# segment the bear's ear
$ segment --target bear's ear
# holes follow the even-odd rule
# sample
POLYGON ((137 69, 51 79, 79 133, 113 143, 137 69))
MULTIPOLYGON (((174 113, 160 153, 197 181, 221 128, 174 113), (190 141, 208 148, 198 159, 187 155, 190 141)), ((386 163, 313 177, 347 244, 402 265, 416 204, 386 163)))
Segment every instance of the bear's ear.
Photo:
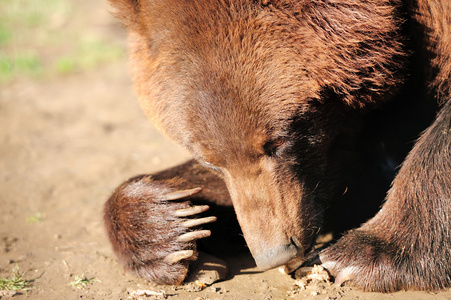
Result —
POLYGON ((140 19, 141 1, 139 0, 108 0, 111 6, 115 9, 114 14, 117 18, 121 20, 125 25, 131 29, 138 30, 142 27, 140 19))

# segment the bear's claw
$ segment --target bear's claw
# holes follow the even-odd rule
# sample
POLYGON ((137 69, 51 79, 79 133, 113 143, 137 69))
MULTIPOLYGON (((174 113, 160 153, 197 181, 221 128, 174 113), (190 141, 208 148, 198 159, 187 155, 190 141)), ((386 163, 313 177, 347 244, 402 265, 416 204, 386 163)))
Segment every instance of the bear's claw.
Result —
MULTIPOLYGON (((292 273, 296 271, 296 276, 295 274, 296 277, 299 269, 308 268, 312 267, 312 266, 321 264, 321 261, 319 259, 319 252, 317 249, 310 252, 304 256, 299 256, 294 258, 284 265, 281 270, 283 273, 288 274, 292 273)), ((300 272, 303 273, 303 271, 300 272)))
POLYGON ((210 217, 201 218, 199 219, 195 219, 184 221, 181 225, 186 228, 189 228, 205 224, 213 222, 214 222, 218 219, 214 216, 210 216, 210 217))
POLYGON ((178 251, 170 254, 165 257, 164 261, 169 264, 172 265, 177 263, 181 261, 182 260, 186 260, 194 256, 194 254, 195 254, 193 250, 181 250, 183 251, 178 251))
POLYGON ((180 242, 184 243, 193 241, 199 239, 207 237, 211 235, 211 231, 209 230, 198 230, 200 231, 195 231, 186 233, 181 235, 177 238, 177 241, 180 242))
POLYGON ((192 206, 187 198, 200 192, 203 188, 177 189, 173 182, 157 181, 150 176, 141 176, 129 180, 118 187, 105 205, 105 214, 104 218, 107 231, 115 252, 124 266, 128 269, 135 272, 140 276, 158 284, 180 284, 188 274, 189 262, 197 259, 196 240, 210 236, 211 230, 195 229, 195 227, 217 221, 215 216, 203 216, 196 219, 196 215, 209 210, 209 205, 192 206))
POLYGON ((182 209, 177 210, 172 214, 176 217, 186 217, 201 213, 206 211, 210 208, 209 207, 208 205, 201 205, 197 206, 194 206, 182 209))
POLYGON ((289 274, 293 272, 302 266, 306 261, 307 260, 303 257, 295 257, 287 263, 281 268, 281 271, 286 274, 289 274))
POLYGON ((345 282, 354 280, 355 276, 356 267, 345 267, 340 270, 338 269, 337 264, 336 262, 332 261, 328 261, 320 265, 325 269, 331 274, 334 276, 334 284, 337 286, 342 286, 345 282))
POLYGON ((348 267, 338 272, 337 276, 335 278, 334 284, 338 286, 342 286, 345 282, 354 280, 355 276, 354 272, 353 271, 354 268, 352 267, 348 267))
POLYGON ((163 196, 161 200, 164 201, 170 201, 177 200, 191 196, 196 194, 202 191, 202 188, 198 187, 196 188, 184 190, 180 190, 168 193, 163 196))

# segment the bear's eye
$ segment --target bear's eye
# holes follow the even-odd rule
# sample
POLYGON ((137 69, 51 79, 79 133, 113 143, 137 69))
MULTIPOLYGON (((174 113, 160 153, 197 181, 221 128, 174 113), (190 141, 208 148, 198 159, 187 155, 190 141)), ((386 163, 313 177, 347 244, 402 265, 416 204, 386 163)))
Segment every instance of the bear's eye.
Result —
POLYGON ((271 156, 275 154, 276 154, 277 150, 286 143, 286 139, 285 137, 281 137, 267 142, 264 146, 264 150, 267 155, 271 156))

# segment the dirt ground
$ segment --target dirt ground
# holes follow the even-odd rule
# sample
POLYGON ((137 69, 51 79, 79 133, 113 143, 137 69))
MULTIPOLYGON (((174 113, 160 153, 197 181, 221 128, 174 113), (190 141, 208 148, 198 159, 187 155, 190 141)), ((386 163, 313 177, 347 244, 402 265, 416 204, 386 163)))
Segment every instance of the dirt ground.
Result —
MULTIPOLYGON (((310 284, 302 291, 294 280, 276 270, 258 272, 249 255, 227 258, 230 269, 227 279, 195 292, 189 285, 177 287, 156 286, 124 272, 113 254, 104 232, 102 221, 103 204, 117 185, 131 176, 157 171, 190 159, 189 154, 165 139, 144 117, 133 94, 129 77, 126 56, 88 71, 77 72, 49 80, 38 80, 20 78, 0 87, 0 277, 8 277, 16 265, 25 273, 24 277, 32 282, 30 290, 18 292, 13 298, 42 299, 130 299, 133 291, 144 290, 154 291, 154 295, 140 297, 144 299, 388 299, 451 299, 451 293, 401 292, 390 294, 366 293, 344 287, 336 287, 323 282, 310 284), (72 285, 79 277, 93 279, 84 287, 72 285)), ((83 16, 83 26, 125 44, 125 33, 107 12, 107 4, 97 1, 72 1, 76 11, 83 16)))

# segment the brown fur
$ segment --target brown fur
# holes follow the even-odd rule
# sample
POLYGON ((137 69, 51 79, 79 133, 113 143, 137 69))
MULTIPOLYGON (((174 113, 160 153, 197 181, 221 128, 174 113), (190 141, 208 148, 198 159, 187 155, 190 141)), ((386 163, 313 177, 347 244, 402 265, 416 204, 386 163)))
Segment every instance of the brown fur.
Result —
MULTIPOLYGON (((163 260, 168 254, 182 250, 196 250, 196 243, 183 243, 175 241, 177 237, 192 230, 179 226, 186 219, 174 217, 172 213, 177 210, 189 207, 191 203, 198 204, 206 204, 205 198, 214 199, 216 204, 220 206, 230 206, 230 201, 223 182, 204 168, 191 161, 179 166, 151 175, 141 175, 130 179, 119 186, 106 203, 104 219, 108 235, 114 250, 124 267, 140 276, 156 283, 167 284, 180 284, 188 273, 188 261, 185 260, 173 265, 167 263, 163 260), (208 187, 204 187, 202 196, 191 196, 188 203, 184 198, 180 201, 165 201, 161 199, 164 195, 177 189, 187 189, 191 183, 202 187, 208 182, 208 187)), ((228 244, 238 245, 240 241, 236 241, 236 237, 228 238, 221 229, 216 229, 214 224, 206 227, 221 235, 221 241, 209 239, 212 246, 206 248, 211 252, 211 248, 223 248, 228 244)), ((235 219, 222 211, 222 223, 232 229, 235 219)), ((213 214, 217 211, 213 206, 208 214, 213 214)), ((195 256, 189 260, 196 260, 195 256)))
POLYGON ((194 244, 184 245, 172 241, 178 236, 186 232, 179 224, 180 220, 172 216, 171 212, 179 209, 188 207, 188 203, 176 203, 169 205, 161 200, 159 196, 169 192, 167 187, 175 184, 171 182, 154 183, 150 176, 140 176, 129 180, 119 187, 106 203, 105 212, 105 221, 107 225, 109 237, 113 244, 113 248, 124 266, 128 269, 133 271, 140 276, 157 283, 180 284, 184 279, 188 270, 188 265, 187 261, 174 265, 164 263, 165 256, 175 251, 193 249, 194 244), (156 275, 153 270, 159 270, 156 275))
MULTIPOLYGON (((144 110, 162 131, 192 152, 195 158, 223 177, 247 243, 257 263, 266 268, 285 263, 295 255, 301 256, 311 249, 313 239, 321 224, 326 203, 342 192, 343 174, 353 156, 350 152, 364 114, 398 95, 408 72, 417 70, 408 60, 412 49, 405 34, 412 28, 423 34, 418 46, 426 64, 433 69, 429 77, 432 94, 444 105, 437 119, 425 133, 406 160, 382 210, 362 227, 345 235, 337 244, 324 251, 320 257, 333 275, 366 290, 387 291, 402 289, 438 289, 451 285, 451 267, 448 263, 451 244, 450 215, 450 136, 449 109, 451 66, 450 1, 387 1, 383 0, 255 1, 202 0, 196 1, 168 0, 143 1, 135 0, 109 0, 118 10, 117 14, 130 29, 135 88, 144 110), (413 15, 412 21, 403 21, 405 10, 413 15), (428 238, 418 238, 418 232, 428 232, 428 238)), ((149 241, 156 236, 164 239, 163 244, 181 234, 177 221, 148 215, 138 240, 126 224, 141 224, 135 213, 147 213, 158 208, 159 187, 164 181, 152 183, 137 196, 127 191, 136 184, 134 179, 118 189, 106 206, 106 222, 115 251, 130 268, 156 274, 147 277, 158 282, 177 283, 186 273, 186 262, 167 279, 157 275, 168 270, 156 265, 167 254, 194 245, 179 245, 175 248, 165 248, 164 255, 146 258, 154 246, 149 241), (115 208, 139 203, 139 208, 123 212, 115 208), (161 218, 171 226, 164 230, 155 229, 161 218)), ((161 209, 174 210, 169 203, 161 209)))
POLYGON ((451 159, 450 155, 451 143, 451 101, 448 101, 435 122, 422 136, 406 159, 389 192, 383 208, 370 220, 358 229, 351 231, 336 244, 323 252, 321 258, 325 265, 335 276, 341 271, 351 267, 351 271, 344 271, 346 277, 356 285, 366 290, 389 292, 400 290, 437 290, 449 287, 451 283, 451 253, 449 247, 451 243, 450 225, 451 217, 451 159))
POLYGON ((451 65, 450 61, 451 49, 451 3, 447 1, 419 1, 415 3, 409 3, 418 27, 424 30, 422 54, 430 58, 426 60, 429 70, 430 88, 433 94, 443 105, 434 123, 423 134, 404 162, 387 196, 386 203, 376 216, 356 230, 350 232, 335 245, 326 250, 322 255, 322 259, 333 274, 338 275, 341 270, 351 270, 343 272, 353 284, 365 289, 388 292, 399 290, 438 290, 451 286, 451 253, 449 249, 451 242, 450 222, 451 218, 451 100, 451 65))
POLYGON ((420 0, 416 1, 410 0, 408 4, 414 19, 418 24, 420 32, 422 32, 424 36, 421 42, 420 48, 426 57, 428 66, 425 70, 429 70, 429 78, 431 91, 443 105, 449 98, 451 94, 451 36, 450 32, 451 28, 451 3, 448 1, 434 1, 420 0))

